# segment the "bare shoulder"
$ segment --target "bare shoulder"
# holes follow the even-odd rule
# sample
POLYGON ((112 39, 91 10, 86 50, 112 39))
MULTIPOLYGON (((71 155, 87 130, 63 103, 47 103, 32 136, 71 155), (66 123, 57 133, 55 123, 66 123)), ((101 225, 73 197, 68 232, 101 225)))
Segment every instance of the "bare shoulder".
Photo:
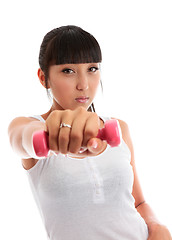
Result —
POLYGON ((35 121, 36 119, 28 117, 17 117, 13 119, 10 123, 8 129, 9 134, 13 129, 17 127, 22 126, 32 121, 35 121))
POLYGON ((35 118, 29 117, 20 116, 15 118, 11 121, 14 122, 18 122, 16 123, 20 122, 18 123, 23 122, 27 122, 37 120, 35 118))
POLYGON ((133 150, 133 146, 131 138, 128 124, 123 120, 115 118, 118 120, 121 130, 122 136, 122 137, 124 141, 128 146, 132 154, 133 150))
POLYGON ((111 118, 114 119, 118 120, 121 130, 123 139, 126 139, 124 138, 129 137, 129 129, 128 124, 124 121, 120 119, 115 118, 111 118))

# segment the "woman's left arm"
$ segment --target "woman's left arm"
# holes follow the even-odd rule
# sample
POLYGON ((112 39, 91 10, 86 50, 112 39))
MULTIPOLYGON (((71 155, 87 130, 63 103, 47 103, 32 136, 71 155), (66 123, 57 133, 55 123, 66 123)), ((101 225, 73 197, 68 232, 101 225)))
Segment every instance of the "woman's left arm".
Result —
POLYGON ((167 226, 162 225, 158 220, 152 210, 150 206, 145 202, 141 204, 137 207, 137 210, 143 218, 148 226, 149 234, 148 240, 171 240, 172 238, 170 233, 166 227, 167 226))
POLYGON ((148 227, 149 235, 148 240, 172 240, 171 234, 170 233, 166 227, 160 223, 150 206, 146 203, 141 187, 137 173, 135 163, 134 154, 134 150, 132 142, 130 135, 128 126, 124 121, 120 120, 118 120, 120 124, 123 139, 128 146, 131 152, 131 164, 133 169, 134 177, 133 191, 132 194, 135 199, 135 206, 137 210, 145 221, 148 227))

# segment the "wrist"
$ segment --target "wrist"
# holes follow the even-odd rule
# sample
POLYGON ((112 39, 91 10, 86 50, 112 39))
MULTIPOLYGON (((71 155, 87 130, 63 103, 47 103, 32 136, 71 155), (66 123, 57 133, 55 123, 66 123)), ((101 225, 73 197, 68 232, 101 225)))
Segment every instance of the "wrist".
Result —
POLYGON ((161 232, 168 231, 167 227, 164 225, 158 222, 153 222, 148 225, 149 234, 157 233, 161 232))

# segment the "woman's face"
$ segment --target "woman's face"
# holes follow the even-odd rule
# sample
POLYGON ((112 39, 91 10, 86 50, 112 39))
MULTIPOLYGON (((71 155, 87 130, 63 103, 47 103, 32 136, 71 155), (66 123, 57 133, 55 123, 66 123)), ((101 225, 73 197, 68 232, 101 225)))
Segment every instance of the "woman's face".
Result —
POLYGON ((74 64, 54 65, 50 66, 49 71, 49 77, 48 82, 52 92, 54 98, 53 103, 53 108, 58 110, 69 109, 73 110, 80 106, 81 106, 87 109, 91 104, 95 96, 100 80, 100 76, 99 63, 87 63, 83 64, 74 64))

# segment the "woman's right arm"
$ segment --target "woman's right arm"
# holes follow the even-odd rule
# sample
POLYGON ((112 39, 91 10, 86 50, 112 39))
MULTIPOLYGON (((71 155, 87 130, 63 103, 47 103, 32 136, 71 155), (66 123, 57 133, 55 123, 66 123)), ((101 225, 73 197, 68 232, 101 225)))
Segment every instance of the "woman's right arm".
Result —
POLYGON ((38 158, 35 154, 33 147, 32 138, 34 132, 41 130, 46 130, 45 122, 44 124, 43 122, 33 119, 34 118, 19 117, 17 118, 15 118, 10 124, 8 130, 9 137, 12 148, 21 158, 26 159, 30 158, 34 158, 38 159, 38 158))
POLYGON ((11 144, 14 151, 19 154, 22 159, 38 159, 33 148, 33 134, 38 131, 43 130, 48 132, 49 138, 49 149, 54 152, 59 152, 63 154, 68 154, 68 153, 81 156, 96 155, 100 153, 105 150, 107 143, 100 139, 96 138, 100 127, 100 119, 96 113, 91 113, 82 107, 72 110, 55 110, 51 112, 47 118, 45 123, 31 118, 20 117, 13 120, 9 127, 9 135, 11 144), (60 128, 60 123, 66 123, 72 126, 72 128, 60 128), (86 147, 87 149, 85 152, 80 154, 79 151, 82 147, 86 147))

